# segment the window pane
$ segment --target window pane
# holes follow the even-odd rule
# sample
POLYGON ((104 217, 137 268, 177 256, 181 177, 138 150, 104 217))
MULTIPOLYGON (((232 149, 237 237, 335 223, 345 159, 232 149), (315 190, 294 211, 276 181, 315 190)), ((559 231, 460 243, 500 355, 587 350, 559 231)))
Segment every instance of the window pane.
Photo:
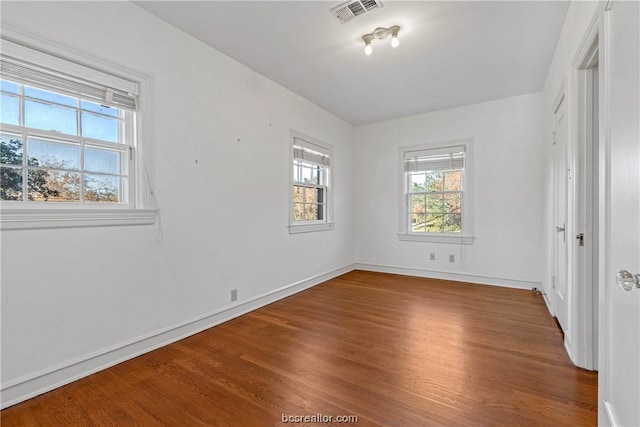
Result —
POLYGON ((308 204, 306 205, 305 206, 305 219, 309 221, 317 220, 318 219, 317 214, 317 205, 313 204, 308 204))
POLYGON ((0 167, 0 200, 22 200, 22 185, 23 181, 22 176, 22 168, 16 168, 0 167))
POLYGON ((303 201, 303 196, 304 192, 303 187, 294 185, 293 188, 293 194, 294 202, 297 203, 302 203, 303 201))
POLYGON ((317 199, 316 198, 316 189, 314 188, 304 187, 305 200, 303 200, 307 203, 316 203, 317 199))
POLYGON ((85 201, 92 202, 107 202, 116 203, 120 201, 120 178, 115 176, 101 175, 85 174, 85 201))
POLYGON ((416 232, 422 232, 426 231, 426 215, 422 214, 411 214, 410 217, 411 231, 416 232))
POLYGON ((81 127, 83 136, 90 138, 113 142, 119 142, 118 127, 119 129, 119 120, 114 118, 110 118, 86 112, 81 113, 82 120, 81 127))
POLYGON ((301 182, 308 183, 314 183, 313 178, 313 172, 311 168, 309 167, 304 166, 302 167, 301 168, 301 182))
POLYGON ((11 95, 2 94, 0 100, 2 104, 1 111, 1 116, 0 121, 3 123, 15 125, 19 125, 19 115, 20 117, 19 108, 19 98, 11 95))
POLYGON ((325 203, 324 198, 324 190, 323 188, 320 188, 316 189, 316 201, 319 203, 325 203))
POLYGON ((461 214, 447 214, 449 215, 444 215, 443 219, 444 223, 444 232, 461 232, 461 214))
POLYGON ((2 134, 0 138, 0 163, 6 164, 17 165, 21 165, 23 158, 23 148, 22 143, 19 137, 12 135, 2 134))
POLYGON ((411 212, 416 213, 426 213, 425 195, 411 195, 411 212))
POLYGON ((444 191, 461 191, 461 171, 453 171, 451 172, 446 172, 444 179, 444 191))
POLYGON ((28 139, 27 148, 28 166, 39 166, 66 169, 79 169, 80 163, 80 147, 77 145, 68 144, 42 140, 28 139))
POLYGON ((446 194, 443 196, 444 202, 444 212, 451 213, 461 213, 461 194, 446 194))
POLYGON ((443 185, 443 172, 427 172, 426 177, 426 181, 427 191, 442 191, 443 185))
POLYGON ((117 151, 85 147, 84 168, 86 171, 113 174, 121 174, 121 152, 117 151))
POLYGON ((25 100, 25 126, 45 130, 50 130, 68 134, 77 135, 77 129, 76 110, 27 100, 25 100))
POLYGON ((419 173, 421 174, 410 174, 410 178, 411 186, 410 191, 415 192, 421 192, 426 191, 426 184, 425 182, 426 178, 425 174, 419 173))
POLYGON ((5 80, 0 80, 0 88, 2 91, 9 92, 17 94, 19 94, 19 84, 5 80))
POLYGON ((314 178, 315 182, 319 185, 325 185, 324 180, 324 172, 322 167, 318 166, 317 165, 314 169, 314 178))
POLYGON ((317 217, 318 220, 324 220, 325 215, 324 214, 324 210, 326 205, 322 204, 318 204, 316 207, 317 217))
POLYGON ((298 221, 303 220, 304 220, 304 205, 301 203, 294 203, 294 220, 298 221))
POLYGON ((443 208, 443 203, 442 196, 438 194, 439 195, 427 195, 426 198, 427 212, 434 213, 441 213, 443 208))
POLYGON ((25 86, 25 96, 56 103, 66 105, 72 107, 77 107, 77 98, 75 98, 48 91, 27 86, 25 86))
POLYGON ((81 107, 82 109, 102 114, 107 115, 114 117, 118 117, 118 109, 113 107, 104 106, 99 104, 87 101, 81 100, 81 107))
POLYGON ((28 182, 27 195, 29 200, 40 201, 79 201, 80 197, 80 174, 73 172, 49 171, 41 169, 30 169, 28 172, 28 182))
POLYGON ((426 231, 429 232, 442 232, 442 223, 443 219, 442 215, 434 214, 427 214, 426 219, 426 231))

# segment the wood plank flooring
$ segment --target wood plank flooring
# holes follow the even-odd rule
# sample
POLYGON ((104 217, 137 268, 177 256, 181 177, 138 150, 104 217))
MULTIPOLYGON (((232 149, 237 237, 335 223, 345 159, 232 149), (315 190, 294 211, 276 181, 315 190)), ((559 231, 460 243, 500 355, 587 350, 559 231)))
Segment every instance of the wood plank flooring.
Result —
MULTIPOLYGON (((542 298, 528 291, 360 271, 355 271, 173 344, 121 364, 2 411, 0 415, 2 426, 271 426, 284 425, 282 416, 357 416, 357 426, 588 426, 597 424, 597 374, 573 367, 564 350, 560 331, 546 310, 542 298)), ((295 425, 338 425, 300 423, 295 425)))

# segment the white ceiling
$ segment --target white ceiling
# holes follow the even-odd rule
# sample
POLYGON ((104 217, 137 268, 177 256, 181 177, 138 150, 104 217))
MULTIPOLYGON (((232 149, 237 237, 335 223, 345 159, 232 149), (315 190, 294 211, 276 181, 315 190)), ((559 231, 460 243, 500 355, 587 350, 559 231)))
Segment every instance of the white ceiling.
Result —
POLYGON ((342 26, 329 11, 342 1, 138 1, 137 5, 354 125, 368 123, 528 93, 541 91, 569 5, 568 1, 383 1, 384 7, 370 12, 342 26), (390 39, 373 41, 373 55, 365 57, 361 37, 379 27, 387 27, 400 24, 400 46, 394 49, 390 45, 390 39))

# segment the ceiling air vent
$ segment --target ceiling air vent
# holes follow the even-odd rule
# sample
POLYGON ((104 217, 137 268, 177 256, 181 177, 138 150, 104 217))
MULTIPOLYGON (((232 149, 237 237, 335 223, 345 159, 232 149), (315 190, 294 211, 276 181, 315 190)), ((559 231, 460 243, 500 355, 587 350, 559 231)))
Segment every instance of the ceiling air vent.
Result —
POLYGON ((341 24, 344 24, 351 21, 360 15, 367 13, 374 9, 383 7, 383 6, 380 0, 356 0, 354 1, 350 1, 331 9, 332 14, 338 19, 341 24))

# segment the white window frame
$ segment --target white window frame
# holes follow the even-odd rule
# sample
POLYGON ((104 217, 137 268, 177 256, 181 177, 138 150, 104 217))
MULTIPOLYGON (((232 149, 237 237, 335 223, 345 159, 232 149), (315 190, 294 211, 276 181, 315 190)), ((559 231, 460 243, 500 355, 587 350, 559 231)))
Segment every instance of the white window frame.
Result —
MULTIPOLYGON (((157 213, 152 189, 153 163, 152 137, 151 86, 150 77, 110 63, 67 46, 61 46, 15 28, 4 28, 1 41, 2 53, 13 57, 87 80, 135 91, 138 95, 135 117, 135 128, 128 137, 134 141, 128 154, 131 159, 128 170, 127 203, 110 204, 106 203, 46 202, 0 201, 0 230, 56 228, 108 226, 127 225, 149 225, 155 223, 157 213)), ((2 125, 7 133, 16 133, 12 127, 2 125)), ((37 132, 44 135, 48 132, 37 132)))
POLYGON ((399 147, 398 151, 399 189, 399 227, 398 238, 402 241, 460 244, 469 245, 473 244, 475 238, 473 232, 473 143, 473 139, 462 139, 399 147), (445 150, 451 147, 458 147, 463 145, 465 152, 464 165, 462 181, 462 229, 460 233, 453 233, 440 232, 436 233, 422 232, 411 232, 409 228, 408 178, 405 169, 405 159, 408 153, 429 150, 445 150))
POLYGON ((333 146, 325 142, 293 130, 291 130, 289 148, 290 155, 289 162, 289 233, 292 234, 330 230, 334 228, 333 215, 333 169, 335 161, 333 153, 333 146), (294 146, 302 143, 303 145, 319 147, 320 150, 329 154, 330 164, 324 167, 326 183, 325 190, 325 216, 324 220, 308 221, 294 220, 294 202, 293 189, 294 185, 299 184, 293 179, 295 158, 294 151, 294 146))

